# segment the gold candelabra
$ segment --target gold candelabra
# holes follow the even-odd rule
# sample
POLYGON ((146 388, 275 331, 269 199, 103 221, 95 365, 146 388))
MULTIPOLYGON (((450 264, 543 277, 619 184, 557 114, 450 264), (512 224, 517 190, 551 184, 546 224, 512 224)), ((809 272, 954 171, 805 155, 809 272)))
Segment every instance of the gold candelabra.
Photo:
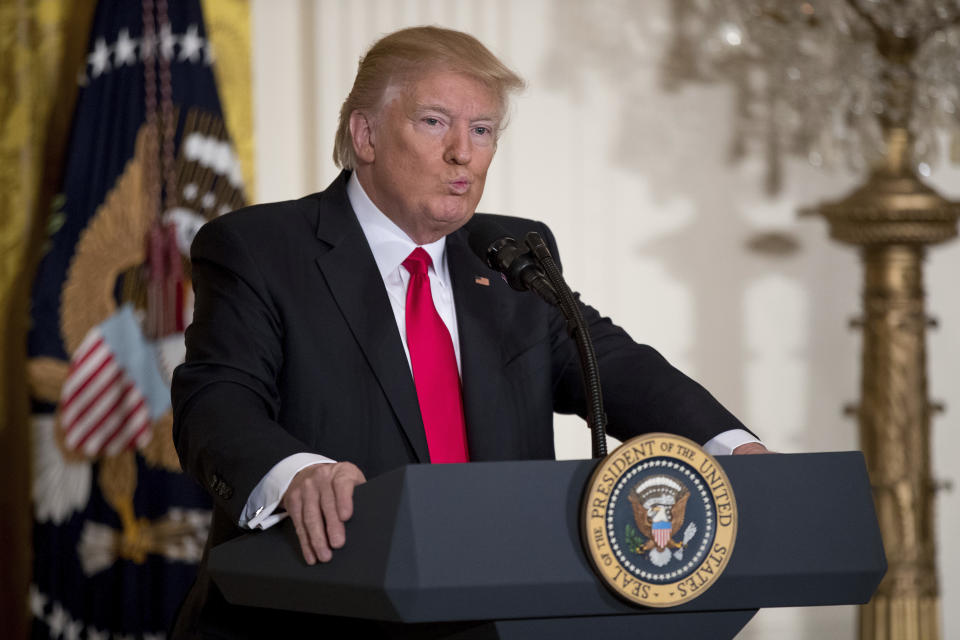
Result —
POLYGON ((860 609, 859 630, 861 640, 938 640, 941 636, 934 517, 935 490, 930 467, 930 418, 936 406, 928 399, 925 332, 929 321, 924 310, 923 261, 926 247, 956 236, 960 203, 949 202, 920 180, 914 171, 914 139, 910 127, 916 93, 913 62, 920 47, 936 30, 918 34, 899 33, 885 27, 854 3, 859 13, 874 32, 877 51, 884 62, 880 96, 889 107, 877 114, 886 144, 884 161, 872 170, 866 182, 843 200, 822 204, 818 212, 828 220, 833 239, 860 247, 865 269, 863 294, 861 399, 857 412, 861 444, 866 458, 889 566, 888 571, 872 600, 860 609))
POLYGON ((941 636, 934 528, 934 488, 930 466, 930 418, 936 407, 927 397, 925 332, 929 321, 924 310, 923 265, 925 247, 956 236, 960 204, 946 200, 918 179, 909 162, 910 135, 904 127, 894 126, 889 128, 887 163, 872 172, 866 183, 842 200, 821 205, 818 212, 828 220, 833 239, 860 247, 865 269, 863 295, 861 400, 857 409, 861 446, 865 455, 888 562, 888 571, 872 601, 860 609, 859 630, 861 640, 938 640, 941 636))
POLYGON ((767 189, 776 192, 782 180, 780 158, 786 152, 805 156, 813 165, 845 163, 854 169, 870 167, 866 181, 845 198, 815 208, 828 221, 833 239, 860 247, 865 270, 863 291, 861 399, 856 413, 889 567, 875 597, 860 610, 859 633, 861 640, 937 640, 941 637, 934 523, 935 488, 930 468, 930 420, 938 407, 928 399, 925 334, 929 321, 924 311, 923 261, 927 246, 956 237, 960 203, 948 201, 921 180, 941 154, 938 143, 942 131, 952 134, 952 160, 960 162, 960 68, 955 64, 960 43, 960 0, 847 0, 838 3, 819 0, 676 0, 672 6, 675 38, 664 68, 676 79, 725 79, 736 88, 733 157, 745 154, 751 141, 760 140, 768 162, 767 189))

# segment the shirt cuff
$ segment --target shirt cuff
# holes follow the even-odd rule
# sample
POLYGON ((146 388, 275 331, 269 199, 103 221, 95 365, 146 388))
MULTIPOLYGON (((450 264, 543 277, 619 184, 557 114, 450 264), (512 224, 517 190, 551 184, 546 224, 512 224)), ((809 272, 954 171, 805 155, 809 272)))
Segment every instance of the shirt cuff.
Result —
POLYGON ((763 443, 749 432, 743 429, 733 429, 721 433, 711 439, 703 445, 704 451, 711 455, 731 455, 734 449, 744 444, 756 442, 757 443, 763 443))
POLYGON ((286 457, 271 468, 250 493, 239 521, 239 526, 251 529, 267 529, 287 517, 285 512, 275 513, 287 488, 296 474, 304 468, 315 464, 334 463, 335 461, 322 455, 309 453, 298 453, 286 457))

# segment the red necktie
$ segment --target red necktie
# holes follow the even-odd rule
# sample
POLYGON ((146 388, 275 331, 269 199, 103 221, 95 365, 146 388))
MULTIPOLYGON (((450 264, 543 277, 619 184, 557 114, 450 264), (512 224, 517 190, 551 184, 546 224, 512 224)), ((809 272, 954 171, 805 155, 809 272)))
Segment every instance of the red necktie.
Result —
POLYGON ((431 462, 436 463, 467 462, 468 458, 460 383, 455 354, 449 331, 437 312, 433 302, 428 272, 432 260, 424 249, 417 247, 402 264, 410 274, 406 297, 405 319, 407 342, 419 404, 424 425, 431 462))

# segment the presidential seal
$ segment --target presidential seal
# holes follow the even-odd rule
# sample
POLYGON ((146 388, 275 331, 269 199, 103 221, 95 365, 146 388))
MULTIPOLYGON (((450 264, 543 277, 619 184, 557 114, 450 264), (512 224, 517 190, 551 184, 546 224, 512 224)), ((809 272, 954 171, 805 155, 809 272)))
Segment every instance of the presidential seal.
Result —
POLYGON ((629 602, 654 607, 669 607, 692 600, 707 590, 724 571, 733 549, 738 521, 736 504, 729 481, 721 466, 695 443, 683 437, 662 433, 652 433, 628 440, 600 463, 589 480, 584 496, 581 517, 581 535, 589 558, 596 572, 611 590, 629 602))

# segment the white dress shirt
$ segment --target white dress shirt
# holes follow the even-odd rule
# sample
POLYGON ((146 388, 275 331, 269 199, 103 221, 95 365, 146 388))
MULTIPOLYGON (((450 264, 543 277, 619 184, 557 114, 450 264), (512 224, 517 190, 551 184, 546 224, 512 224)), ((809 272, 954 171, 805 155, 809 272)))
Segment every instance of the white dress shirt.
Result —
MULTIPOLYGON (((402 263, 414 249, 420 246, 430 255, 433 263, 428 272, 433 300, 438 313, 450 332, 459 370, 460 366, 460 348, 455 308, 445 249, 445 237, 428 245, 417 245, 368 198, 354 172, 347 183, 347 195, 372 252, 386 289, 409 365, 410 360, 405 329, 405 313, 406 291, 410 276, 402 263)), ((312 464, 336 462, 325 456, 305 452, 292 455, 278 462, 251 491, 239 521, 241 527, 266 529, 286 517, 286 513, 277 509, 290 483, 297 472, 312 464)), ((703 446, 710 455, 728 455, 736 447, 749 442, 760 442, 753 436, 740 428, 720 433, 703 446)))

